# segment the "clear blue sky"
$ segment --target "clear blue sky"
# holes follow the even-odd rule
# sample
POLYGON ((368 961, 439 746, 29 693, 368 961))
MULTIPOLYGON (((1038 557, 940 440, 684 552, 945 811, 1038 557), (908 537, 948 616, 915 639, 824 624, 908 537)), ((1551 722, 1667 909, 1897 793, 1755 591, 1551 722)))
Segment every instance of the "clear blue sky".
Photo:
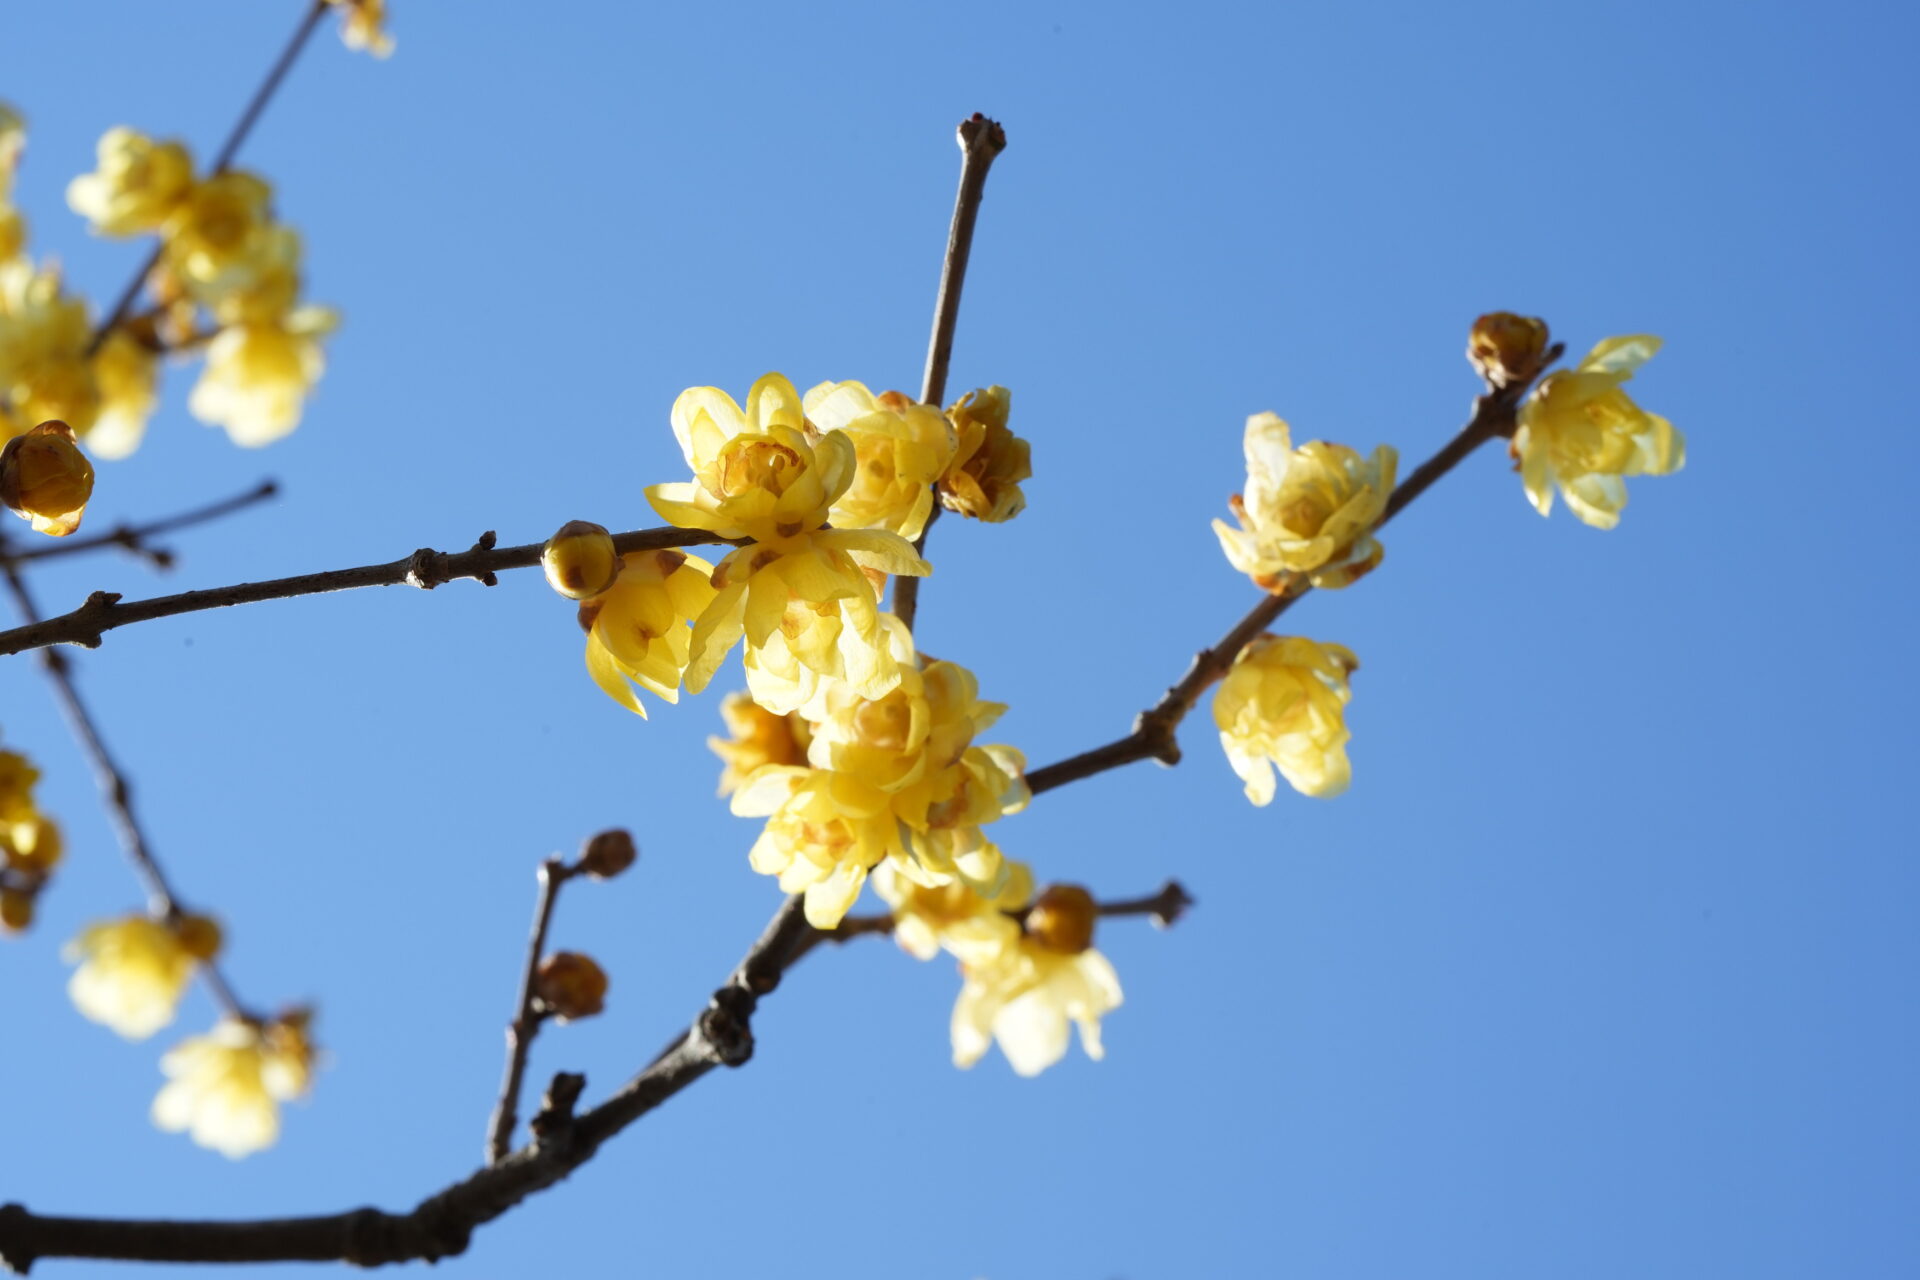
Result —
MULTIPOLYGON (((161 513, 280 476, 284 501, 176 543, 184 562, 165 582, 128 560, 75 563, 36 578, 50 606, 105 588, 140 595, 466 546, 483 528, 526 542, 573 518, 652 525, 642 486, 684 476, 666 413, 683 386, 745 387, 761 372, 915 386, 957 165, 952 125, 976 109, 1005 121, 958 334, 955 386, 1006 383, 1038 469, 1018 522, 935 530, 922 641, 1013 707, 995 735, 1043 763, 1113 736, 1252 601, 1207 528, 1237 487, 1245 415, 1271 408, 1311 435, 1423 458, 1463 421, 1475 384, 1460 354, 1471 318, 1496 307, 1544 315, 1572 346, 1643 330, 1668 340, 1634 389, 1689 435, 1687 471, 1637 483, 1619 531, 1538 517, 1490 450, 1391 527, 1380 573, 1289 615, 1300 632, 1356 650, 1352 791, 1252 810, 1200 718, 1177 770, 1144 764, 1047 797, 999 830, 1010 853, 1116 896, 1181 877, 1201 904, 1178 930, 1104 929, 1129 999, 1107 1022, 1108 1057, 1018 1081, 997 1056, 966 1074, 947 1065, 952 972, 875 943, 811 959, 763 1010, 753 1065, 700 1083, 556 1190, 487 1229, 443 1275, 965 1277, 1902 1277, 1920 1273, 1920 1115, 1915 1082, 1920 883, 1906 793, 1915 763, 1911 366, 1915 344, 1913 10, 1903 5, 536 5, 399 0, 389 63, 318 42, 246 150, 308 240, 312 295, 345 311, 327 376, 296 436, 253 454, 188 418, 181 372, 141 454, 103 470, 91 522, 161 513)), ((745 859, 756 827, 713 801, 715 696, 638 723, 588 683, 569 606, 524 572, 501 583, 292 601, 127 628, 77 663, 182 892, 229 921, 231 973, 255 1002, 315 998, 330 1063, 275 1150, 237 1166, 146 1125, 160 1044, 125 1045, 66 1006, 58 941, 137 900, 84 771, 29 663, 0 661, 5 740, 37 755, 72 849, 33 938, 0 948, 1 1195, 47 1212, 250 1216, 413 1204, 478 1159, 539 858, 613 823, 639 834, 641 869, 565 895, 555 940, 598 955, 614 977, 608 1016, 542 1037, 533 1075, 583 1068, 596 1095, 622 1080, 701 1005, 777 901, 745 859)), ((34 129, 20 193, 36 237, 98 301, 118 289, 140 250, 90 239, 60 201, 102 130, 124 122, 211 150, 299 13, 297 2, 74 3, 0 15, 9 97, 34 129)), ((175 1033, 212 1020, 196 991, 175 1033)))

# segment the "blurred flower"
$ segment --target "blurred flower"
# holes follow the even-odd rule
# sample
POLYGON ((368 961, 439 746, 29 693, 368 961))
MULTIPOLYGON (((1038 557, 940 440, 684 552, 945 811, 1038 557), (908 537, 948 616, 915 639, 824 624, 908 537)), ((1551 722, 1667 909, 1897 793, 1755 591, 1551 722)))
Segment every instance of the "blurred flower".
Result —
POLYGON ((1360 665, 1351 651, 1335 644, 1320 644, 1304 638, 1264 635, 1250 642, 1236 658, 1214 698, 1213 713, 1228 760, 1243 781, 1248 798, 1257 806, 1268 805, 1276 794, 1272 765, 1302 794, 1319 797, 1337 796, 1348 787, 1352 770, 1344 746, 1351 736, 1344 723, 1344 708, 1351 695, 1348 677, 1360 665))
POLYGON ((64 842, 59 827, 52 819, 38 812, 0 827, 0 864, 35 878, 44 878, 56 867, 64 853, 64 842))
POLYGON ((93 371, 100 396, 100 410, 92 428, 86 433, 85 442, 97 457, 112 460, 128 457, 137 449, 156 404, 158 388, 158 358, 156 353, 118 327, 110 332, 93 358, 93 371))
POLYGON ((595 879, 606 880, 620 875, 637 861, 638 849, 632 834, 625 829, 614 828, 599 832, 589 839, 583 848, 578 864, 579 869, 595 879))
POLYGON ((40 771, 22 754, 9 750, 0 750, 0 823, 13 823, 27 820, 37 812, 31 793, 41 776, 40 771))
POLYGON ((310 1086, 314 1052, 307 1033, 311 1013, 298 1010, 260 1025, 233 1019, 222 1020, 207 1036, 189 1038, 163 1056, 160 1068, 170 1079, 153 1101, 152 1118, 157 1127, 166 1132, 188 1132, 194 1142, 235 1160, 272 1145, 279 1132, 278 1103, 302 1096, 310 1086))
POLYGON ((284 257, 285 245, 279 242, 270 214, 271 186, 256 175, 242 171, 227 171, 193 184, 164 227, 163 267, 188 291, 210 308, 226 293, 253 285, 262 271, 284 257))
POLYGON ((337 317, 326 308, 302 307, 277 322, 236 324, 222 329, 208 346, 206 365, 189 398, 189 410, 203 422, 224 427, 233 443, 246 447, 264 446, 291 432, 299 424, 305 398, 324 370, 324 358, 318 338, 336 327, 337 317))
POLYGON ((0 888, 0 930, 10 934, 22 933, 32 925, 35 912, 35 895, 24 889, 13 887, 0 888))
POLYGON ((47 421, 8 441, 0 451, 0 502, 22 518, 30 519, 33 530, 53 536, 66 536, 78 529, 94 485, 94 469, 76 443, 72 429, 63 421, 47 421))
POLYGON ((803 402, 806 419, 820 432, 843 431, 854 445, 857 464, 851 486, 831 505, 830 518, 836 528, 882 529, 912 540, 921 536, 933 505, 933 488, 952 460, 956 445, 954 430, 938 407, 914 403, 898 391, 876 397, 859 381, 823 382, 807 392, 803 402))
POLYGON ((1053 926, 1043 935, 1030 932, 986 963, 963 965, 963 988, 953 1011, 951 1029, 954 1063, 962 1068, 972 1066, 996 1040, 1016 1073, 1027 1078, 1038 1074, 1065 1056, 1072 1024, 1078 1026, 1083 1050, 1095 1061, 1103 1057, 1099 1019, 1122 1003, 1122 990, 1111 964, 1090 945, 1095 907, 1083 890, 1049 890, 1040 903, 1052 902, 1053 926))
POLYGON ((1467 357, 1477 373, 1492 387, 1499 389, 1525 382, 1538 372, 1547 352, 1550 334, 1545 320, 1504 312, 1481 315, 1471 327, 1467 357))
POLYGON ((540 961, 535 974, 534 993, 539 1006, 563 1023, 597 1015, 603 1011, 610 980, 602 969, 590 956, 581 953, 562 951, 549 954, 540 961))
POLYGON ((718 793, 723 797, 735 792, 754 771, 764 765, 800 765, 806 761, 811 732, 805 719, 796 713, 778 714, 764 709, 745 691, 729 694, 719 707, 730 737, 709 736, 707 745, 725 762, 718 793))
POLYGON ((97 146, 97 171, 73 179, 67 190, 67 202, 74 212, 88 219, 94 233, 123 238, 159 230, 184 201, 192 184, 192 161, 185 147, 176 142, 157 143, 145 134, 127 127, 114 127, 102 136, 97 146))
POLYGON ((23 214, 0 197, 0 264, 17 258, 22 254, 27 240, 27 226, 23 214))
POLYGON ((65 293, 59 269, 50 265, 36 268, 28 259, 0 263, 0 400, 6 401, 16 419, 31 424, 56 419, 67 423, 80 435, 91 429, 99 409, 99 394, 85 353, 92 334, 84 302, 65 293))
POLYGON ((545 544, 542 557, 543 570, 550 586, 557 592, 571 599, 580 600, 600 593, 611 585, 620 568, 620 559, 607 528, 594 523, 576 520, 563 525, 545 544))
POLYGON ((341 10, 341 34, 344 43, 349 49, 366 52, 377 58, 385 58, 393 52, 396 43, 386 31, 387 11, 386 0, 328 0, 341 10))
POLYGON ((875 891, 889 907, 894 919, 893 936, 899 945, 920 960, 930 960, 943 948, 966 964, 985 966, 1018 941, 1022 930, 1010 912, 1024 908, 1033 896, 1033 878, 1025 863, 1008 862, 1009 873, 998 895, 984 897, 956 879, 932 888, 902 876, 891 863, 881 865, 872 877, 875 891))
POLYGON ((1032 476, 1029 442, 1013 434, 1007 426, 1010 410, 1010 390, 996 386, 971 391, 947 411, 956 431, 957 446, 953 461, 939 484, 942 506, 964 516, 988 522, 1003 522, 1017 516, 1025 507, 1025 497, 1018 484, 1032 476))
POLYGON ((1627 501, 1624 476, 1667 474, 1681 469, 1685 460, 1685 438, 1664 418, 1641 410, 1622 388, 1633 372, 1659 350, 1662 340, 1649 334, 1605 339, 1574 369, 1555 372, 1544 379, 1521 405, 1510 452, 1519 465, 1527 496, 1544 517, 1551 510, 1555 485, 1577 517, 1594 528, 1614 528, 1627 501))
POLYGON ((587 633, 586 666, 594 682, 616 702, 646 719, 646 710, 628 684, 628 680, 671 703, 677 703, 680 684, 688 663, 692 635, 687 623, 706 609, 716 595, 709 581, 712 569, 705 561, 672 549, 626 555, 611 586, 581 604, 577 617, 587 633))
POLYGON ((26 144, 25 121, 11 105, 0 100, 0 201, 4 201, 11 196, 13 178, 26 144))
POLYGON ((65 959, 79 965, 69 982, 69 994, 80 1013, 129 1039, 144 1039, 170 1022, 196 964, 210 959, 220 947, 220 930, 208 917, 186 917, 175 924, 137 915, 88 927, 65 948, 65 959))
POLYGON ((1368 461, 1346 446, 1314 441, 1293 449, 1287 424, 1273 413, 1259 413, 1246 421, 1245 448, 1248 476, 1245 495, 1233 495, 1229 505, 1243 528, 1235 529, 1217 518, 1212 525, 1231 564, 1267 591, 1283 590, 1289 573, 1309 573, 1315 587, 1336 588, 1348 585, 1379 565, 1384 550, 1371 534, 1394 487, 1397 451, 1382 444, 1368 461))

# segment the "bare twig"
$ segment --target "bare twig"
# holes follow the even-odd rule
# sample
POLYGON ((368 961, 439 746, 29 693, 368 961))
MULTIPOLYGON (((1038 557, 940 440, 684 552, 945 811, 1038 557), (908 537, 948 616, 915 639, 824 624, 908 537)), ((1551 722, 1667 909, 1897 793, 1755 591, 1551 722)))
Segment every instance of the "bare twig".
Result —
MULTIPOLYGON (((1172 766, 1182 759, 1176 731, 1205 690, 1224 676, 1242 649, 1312 588, 1305 574, 1290 574, 1224 635, 1221 640, 1197 654, 1187 672, 1154 705, 1138 715, 1131 734, 1029 773, 1026 780, 1034 795, 1148 757, 1172 766)), ((1471 418, 1459 433, 1394 489, 1375 528, 1382 527, 1487 440, 1512 435, 1517 407, 1529 384, 1522 382, 1478 396, 1471 418)), ((1557 346, 1542 363, 1549 363, 1560 354, 1557 346)))
POLYGON ((529 1051, 544 1019, 535 1002, 536 977, 559 887, 578 870, 553 856, 541 862, 538 871, 539 888, 533 924, 520 985, 515 1017, 507 1026, 507 1063, 500 1094, 491 1118, 487 1148, 488 1164, 497 1163, 508 1155, 517 1118, 519 1099, 529 1051))
POLYGON ((0 558, 17 565, 82 553, 105 547, 118 547, 146 559, 158 569, 172 568, 174 555, 168 550, 151 546, 146 540, 160 534, 211 521, 274 497, 278 492, 277 482, 267 478, 250 490, 189 511, 137 525, 122 524, 107 532, 86 537, 39 541, 29 548, 16 550, 0 542, 0 558))
MULTIPOLYGON (((133 806, 131 785, 108 748, 75 683, 66 654, 48 648, 40 653, 40 661, 71 731, 91 763, 121 848, 147 892, 149 915, 177 922, 185 913, 147 840, 133 806)), ((215 961, 210 958, 198 967, 213 996, 228 1014, 239 1019, 250 1017, 215 961)), ((38 616, 34 600, 18 568, 13 563, 0 563, 0 571, 18 610, 31 624, 38 616)))
MULTIPOLYGON (((954 337, 975 226, 992 162, 1006 147, 1006 134, 1001 125, 978 112, 958 126, 957 137, 964 158, 941 276, 920 401, 937 407, 944 403, 954 337)), ((895 577, 893 588, 893 611, 911 632, 917 613, 919 578, 895 577)), ((929 530, 940 515, 940 507, 936 503, 914 548, 923 553, 929 530)))
MULTIPOLYGON (((315 0, 246 106, 215 158, 210 173, 217 174, 227 169, 330 6, 328 0, 315 0)), ((143 265, 128 283, 107 316, 94 331, 87 348, 89 357, 97 352, 109 333, 123 321, 161 257, 164 246, 156 246, 143 265)))
MULTIPOLYGON (((759 999, 777 988, 785 973, 819 943, 886 934, 893 924, 888 916, 850 917, 835 931, 815 931, 805 921, 801 896, 786 898, 754 945, 688 1028, 649 1064, 601 1104, 575 1117, 572 1106, 584 1081, 570 1072, 555 1077, 531 1142, 428 1198, 406 1214, 365 1208, 329 1215, 244 1221, 123 1220, 40 1216, 17 1204, 0 1205, 0 1264, 21 1275, 42 1258, 223 1263, 290 1261, 344 1261, 366 1268, 417 1259, 436 1260, 465 1252, 474 1229, 501 1216, 530 1196, 559 1182, 593 1157, 601 1145, 718 1066, 739 1066, 750 1060, 755 1046, 750 1024, 759 999)), ((1112 903, 1101 910, 1108 915, 1152 914, 1160 907, 1173 919, 1172 884, 1151 898, 1112 903)))
MULTIPOLYGON (((489 530, 466 552, 445 553, 425 548, 397 561, 187 592, 127 603, 116 593, 94 592, 76 611, 0 633, 0 655, 60 644, 97 648, 105 631, 137 622, 248 603, 375 586, 409 585, 426 589, 457 579, 472 578, 494 586, 496 572, 530 567, 540 563, 544 542, 496 548, 495 535, 489 530)), ((622 553, 721 543, 729 541, 708 532, 667 527, 634 531, 613 536, 616 550, 622 553)))

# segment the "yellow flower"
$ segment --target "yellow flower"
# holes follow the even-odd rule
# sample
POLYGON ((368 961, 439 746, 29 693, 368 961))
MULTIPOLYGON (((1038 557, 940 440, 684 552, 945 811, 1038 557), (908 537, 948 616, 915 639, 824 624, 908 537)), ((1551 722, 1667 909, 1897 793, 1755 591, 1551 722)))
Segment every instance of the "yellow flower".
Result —
POLYGON ((233 443, 246 447, 261 447, 291 432, 299 424, 305 398, 324 370, 324 359, 318 337, 334 328, 337 319, 325 308, 307 307, 294 310, 282 322, 235 324, 221 330, 208 346, 206 365, 189 398, 189 410, 203 422, 224 427, 233 443))
POLYGON ((608 530, 595 523, 575 520, 563 525, 543 547, 542 564, 548 583, 556 592, 570 599, 580 600, 599 594, 611 586, 621 566, 621 561, 608 530))
POLYGON ((716 595, 708 580, 713 569, 704 561, 672 549, 626 555, 611 587, 582 603, 577 617, 587 634, 586 664, 593 681, 616 702, 646 719, 646 711, 627 681, 632 682, 673 704, 677 702, 681 678, 686 669, 692 635, 686 623, 706 609, 716 595))
POLYGON ((6 749, 0 752, 0 823, 14 823, 28 820, 37 812, 32 793, 42 774, 24 755, 6 749))
POLYGON ((21 256, 27 241, 27 225, 23 215, 15 208, 0 197, 0 263, 4 263, 21 256))
POLYGON ((85 355, 91 332, 84 302, 65 293, 58 268, 51 266, 37 268, 23 258, 0 264, 0 400, 6 400, 16 417, 30 423, 59 418, 82 435, 92 427, 99 409, 99 393, 85 355))
POLYGON ((271 187, 256 175, 241 171, 228 171, 194 184, 165 225, 163 263, 170 273, 206 305, 212 306, 224 292, 252 285, 264 264, 276 261, 284 254, 284 245, 277 242, 270 213, 271 187))
POLYGON ((60 861, 64 851, 64 844, 59 827, 50 819, 38 813, 34 813, 25 818, 0 826, 0 860, 6 867, 36 878, 45 878, 60 861))
POLYGON ((158 921, 138 915, 86 928, 65 950, 65 959, 79 965, 69 982, 69 993, 78 1010, 89 1019, 104 1024, 128 1039, 144 1039, 170 1022, 196 963, 212 958, 221 943, 218 926, 207 917, 187 917, 177 923, 158 921))
POLYGON ((854 445, 857 463, 852 485, 832 505, 830 515, 834 527, 883 529, 913 540, 922 534, 933 505, 933 487, 951 463, 956 447, 955 432, 945 416, 936 406, 913 403, 901 393, 888 392, 876 398, 863 383, 823 382, 807 392, 803 402, 806 419, 820 432, 844 432, 854 445))
POLYGON ((344 43, 349 49, 368 52, 372 57, 385 58, 395 49, 395 40, 383 29, 387 19, 386 0, 328 0, 342 10, 341 34, 344 43))
POLYGON ((1348 585, 1379 565, 1384 550, 1371 534, 1393 489, 1398 455, 1390 446, 1379 446, 1369 461, 1347 446, 1315 441, 1293 449, 1287 423, 1270 412, 1248 418, 1244 443, 1248 474, 1246 493, 1232 496, 1229 505, 1243 527, 1235 529, 1217 518, 1212 525, 1231 564, 1267 591, 1283 590, 1289 573, 1309 573, 1316 588, 1336 588, 1348 585))
POLYGON ((5 102, 0 102, 0 202, 10 198, 13 177, 26 143, 25 121, 15 109, 5 102))
POLYGON ((100 398, 100 410, 91 429, 86 433, 85 442, 97 457, 112 460, 127 457, 137 449, 156 404, 158 388, 158 358, 155 352, 117 327, 109 333, 93 359, 93 372, 100 398))
POLYGON ((67 201, 74 212, 88 219, 94 232, 116 238, 158 231, 185 199, 193 181, 191 159, 185 147, 176 142, 157 143, 146 135, 126 127, 114 127, 102 136, 97 146, 98 163, 96 172, 75 178, 68 186, 67 201))
POLYGON ((306 1033, 311 1014, 301 1009, 259 1026, 234 1019, 222 1020, 208 1036, 189 1038, 163 1056, 160 1068, 170 1079, 153 1101, 152 1120, 164 1132, 188 1132, 194 1142, 235 1160, 272 1145, 279 1132, 278 1102, 302 1096, 309 1088, 315 1052, 306 1033))
POLYGON ((902 866, 903 873, 933 884, 954 876, 978 891, 996 897, 1009 871, 998 846, 984 835, 982 827, 1023 809, 1032 798, 1024 778, 1025 758, 1017 749, 1003 745, 967 748, 954 764, 901 791, 892 806, 907 830, 911 861, 902 866))
POLYGON ((1264 635, 1249 643, 1236 658, 1214 699, 1213 713, 1229 763, 1243 780, 1248 798, 1257 806, 1267 806, 1275 795, 1274 764, 1297 791, 1310 796, 1332 797, 1346 790, 1352 774, 1344 746, 1351 736, 1344 723, 1344 708, 1351 695, 1348 677, 1360 665, 1352 652, 1338 645, 1317 643, 1305 638, 1264 635))
POLYGON ((1091 1059, 1103 1058, 1099 1019, 1122 1003, 1122 990, 1112 966, 1091 944, 1095 906, 1086 891, 1065 885, 1047 890, 1029 915, 1050 911, 1054 922, 1042 932, 1028 931, 1013 945, 982 964, 964 963, 964 984, 952 1014, 951 1035, 955 1065, 969 1068, 997 1041, 1017 1075, 1034 1077, 1066 1055, 1072 1025, 1078 1025, 1082 1047, 1091 1059))
POLYGON ((926 887, 900 874, 893 863, 882 864, 873 875, 874 888, 894 916, 893 936, 900 946, 919 959, 930 960, 943 948, 966 964, 986 966, 1019 941, 1022 929, 1010 913, 1025 908, 1033 896, 1033 881, 1030 869, 1023 863, 1008 862, 1009 874, 999 894, 986 898, 957 880, 935 887, 926 887))
POLYGON ((0 453, 0 501, 16 514, 31 521, 33 530, 53 536, 67 536, 79 527, 94 484, 94 470, 76 443, 72 429, 63 421, 47 421, 8 441, 0 453))
POLYGON ((777 714, 762 707, 746 692, 735 692, 724 699, 719 709, 731 737, 709 736, 707 745, 725 762, 718 793, 726 797, 740 788, 751 773, 765 765, 802 765, 806 760, 811 731, 806 720, 797 714, 777 714))
POLYGON ((1029 442, 1013 434, 1007 425, 1010 412, 1010 390, 996 386, 970 392, 947 411, 956 430, 957 446, 954 458, 939 486, 942 506, 959 514, 987 522, 1005 522, 1023 511, 1026 499, 1018 484, 1032 476, 1029 442))
POLYGON ((871 869, 891 854, 904 860, 898 824, 889 813, 886 794, 850 775, 790 766, 770 765, 759 769, 733 797, 730 809, 738 816, 766 816, 769 821, 750 852, 750 865, 761 874, 778 875, 783 892, 805 894, 805 915, 814 928, 829 929, 839 924, 856 899, 871 869))
POLYGON ((1478 317, 1471 328, 1467 356, 1474 369, 1492 388, 1503 388, 1526 381, 1537 373, 1547 352, 1550 334, 1545 320, 1497 311, 1478 317))
POLYGON ((1641 410, 1622 388, 1633 372, 1659 350, 1662 340, 1649 334, 1605 339, 1574 369, 1555 372, 1542 381, 1522 404, 1510 451, 1519 465, 1527 496, 1544 517, 1550 512, 1556 485, 1577 517, 1594 528, 1611 529, 1617 524, 1627 499, 1623 476, 1667 474, 1681 469, 1685 460, 1685 438, 1664 418, 1641 410))

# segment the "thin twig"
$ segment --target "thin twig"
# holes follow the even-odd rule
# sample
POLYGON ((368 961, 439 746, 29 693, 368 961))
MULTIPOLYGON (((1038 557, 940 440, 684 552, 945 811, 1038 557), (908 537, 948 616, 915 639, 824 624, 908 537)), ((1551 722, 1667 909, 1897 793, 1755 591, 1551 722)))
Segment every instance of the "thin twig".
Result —
MULTIPOLYGON (((1001 125, 978 112, 958 126, 957 138, 964 157, 941 275, 920 401, 938 407, 944 403, 954 337, 976 223, 992 161, 1006 148, 1006 134, 1001 125)), ((916 618, 919 578, 895 577, 893 588, 893 611, 911 632, 916 618)), ((941 513, 936 503, 915 545, 916 554, 924 551, 929 531, 941 513)))
MULTIPOLYGON (((72 732, 92 766, 120 846, 146 891, 149 915, 175 922, 186 914, 153 852, 133 807, 131 784, 108 748, 75 683, 66 654, 47 648, 38 657, 72 732)), ((200 971, 215 999, 231 1017, 246 1019, 251 1016, 213 959, 201 963, 200 971)), ((17 566, 0 562, 0 569, 18 611, 31 622, 37 620, 37 607, 17 566)))
POLYGON ((171 552, 148 545, 147 538, 214 520, 276 496, 279 485, 272 479, 265 479, 248 491, 191 510, 138 525, 122 524, 107 532, 86 537, 39 541, 32 547, 16 551, 0 542, 0 558, 17 565, 82 553, 105 547, 118 547, 145 558, 162 570, 172 567, 173 558, 171 552))
POLYGON ((551 856, 541 862, 538 871, 539 889, 533 923, 519 990, 516 1013, 506 1030, 508 1056, 501 1092, 491 1118, 487 1148, 488 1164, 496 1164, 508 1155, 517 1118, 519 1099, 529 1052, 544 1019, 535 1002, 536 977, 559 888, 577 869, 551 856))
MULTIPOLYGON (((836 930, 820 932, 807 925, 800 895, 786 898, 752 948, 691 1024, 661 1054, 601 1104, 575 1117, 571 1107, 582 1078, 568 1073, 558 1075, 529 1143, 430 1197, 405 1214, 366 1208, 328 1215, 243 1221, 122 1220, 41 1216, 16 1203, 0 1206, 0 1264, 20 1275, 44 1257, 216 1263, 341 1260, 363 1268, 420 1259, 433 1261, 465 1252, 474 1229, 503 1215, 530 1196, 556 1184, 593 1157, 601 1145, 720 1065, 739 1066, 751 1059, 754 1045, 750 1022, 760 998, 776 989, 787 971, 821 942, 885 934, 892 926, 887 917, 851 917, 836 930)), ((1107 912, 1136 915, 1132 903, 1115 903, 1107 912)))
MULTIPOLYGON (((210 172, 218 175, 227 169, 330 6, 328 0, 315 0, 255 92, 217 154, 210 172)), ((123 321, 162 256, 164 245, 155 247, 144 264, 128 283, 107 316, 95 330, 87 347, 88 357, 97 352, 109 333, 123 321)))
MULTIPOLYGON (((397 561, 187 592, 125 603, 117 593, 94 592, 76 611, 0 633, 0 656, 62 643, 97 648, 105 631, 138 622, 235 605, 375 586, 410 585, 426 589, 467 577, 495 586, 495 572, 531 567, 540 563, 544 542, 496 548, 494 534, 489 530, 467 552, 445 553, 425 548, 397 561)), ((665 527, 615 534, 614 543, 619 553, 730 542, 710 532, 665 527)))
MULTIPOLYGON (((1139 714, 1129 735, 1026 774, 1028 787, 1035 794, 1150 757, 1170 766, 1181 760, 1176 730, 1207 688, 1222 678, 1243 649, 1312 588, 1305 574, 1289 574, 1216 643, 1197 654, 1187 672, 1151 707, 1139 714)), ((1512 434, 1518 405, 1528 387, 1524 382, 1482 394, 1475 401, 1473 415, 1459 433, 1394 489, 1375 528, 1379 529, 1486 441, 1512 434)), ((1543 364, 1558 357, 1557 347, 1543 364)))

